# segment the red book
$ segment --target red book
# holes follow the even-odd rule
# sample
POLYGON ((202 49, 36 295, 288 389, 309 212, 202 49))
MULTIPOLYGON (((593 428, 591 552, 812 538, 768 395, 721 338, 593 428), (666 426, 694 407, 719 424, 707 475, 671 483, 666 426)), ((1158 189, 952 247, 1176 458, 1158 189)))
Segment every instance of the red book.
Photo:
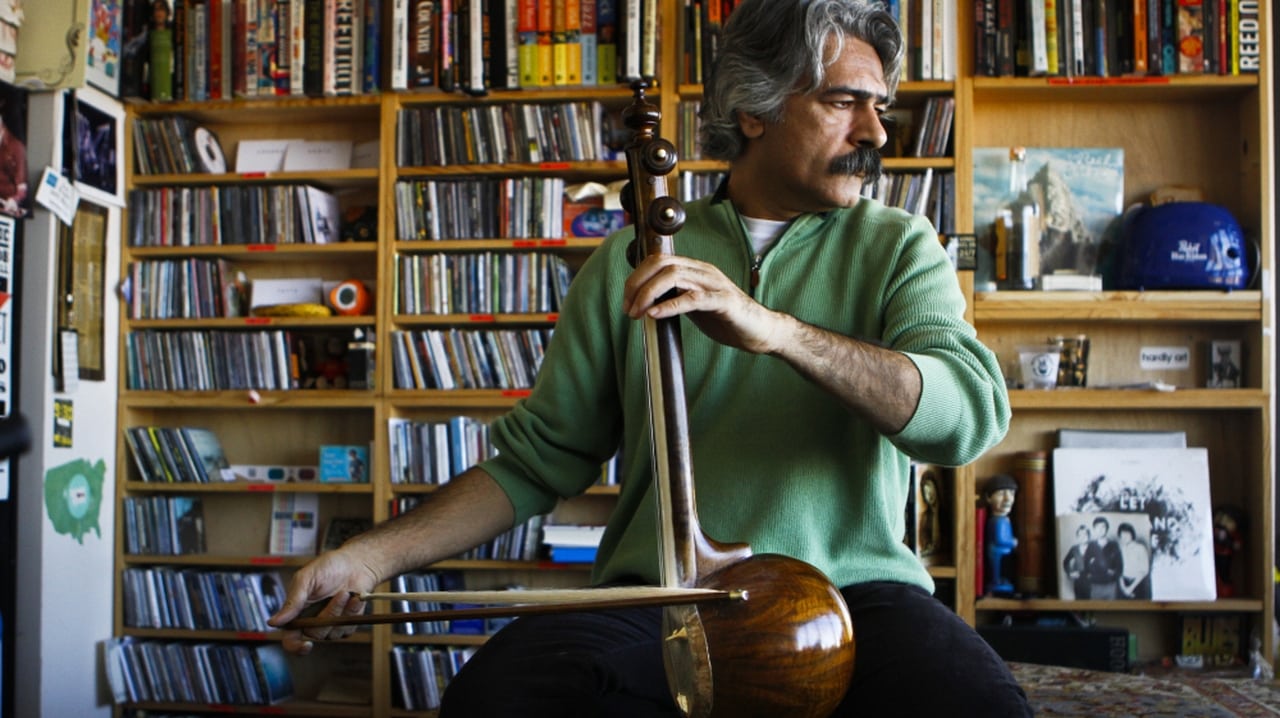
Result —
POLYGON ((985 537, 987 510, 985 504, 979 503, 975 510, 975 561, 974 565, 975 593, 976 597, 982 597, 985 592, 985 537))
POLYGON ((214 0, 208 4, 208 86, 208 99, 215 100, 223 98, 222 77, 223 67, 224 3, 220 0, 214 0))

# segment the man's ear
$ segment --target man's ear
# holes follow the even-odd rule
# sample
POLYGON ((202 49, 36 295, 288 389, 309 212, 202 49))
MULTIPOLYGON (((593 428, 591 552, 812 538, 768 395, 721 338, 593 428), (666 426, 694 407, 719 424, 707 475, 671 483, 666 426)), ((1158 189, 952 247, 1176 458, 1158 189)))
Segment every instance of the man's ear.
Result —
POLYGON ((738 111, 737 116, 740 129, 744 136, 749 139, 756 139, 763 135, 765 127, 765 122, 759 117, 738 111))

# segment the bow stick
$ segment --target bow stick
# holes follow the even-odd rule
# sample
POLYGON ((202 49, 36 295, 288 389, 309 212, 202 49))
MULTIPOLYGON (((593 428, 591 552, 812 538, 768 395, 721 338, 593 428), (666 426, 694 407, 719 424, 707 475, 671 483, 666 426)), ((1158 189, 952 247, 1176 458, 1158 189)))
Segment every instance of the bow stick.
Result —
MULTIPOLYGON (((583 611, 658 605, 664 606, 728 600, 748 600, 745 591, 692 588, 687 589, 646 586, 577 589, 437 591, 431 592, 372 592, 356 594, 361 601, 390 600, 422 602, 500 604, 467 608, 440 609, 423 611, 335 616, 301 616, 286 624, 285 629, 346 625, 372 625, 394 623, 563 613, 570 610, 583 611)), ((324 604, 316 603, 317 609, 324 604)))

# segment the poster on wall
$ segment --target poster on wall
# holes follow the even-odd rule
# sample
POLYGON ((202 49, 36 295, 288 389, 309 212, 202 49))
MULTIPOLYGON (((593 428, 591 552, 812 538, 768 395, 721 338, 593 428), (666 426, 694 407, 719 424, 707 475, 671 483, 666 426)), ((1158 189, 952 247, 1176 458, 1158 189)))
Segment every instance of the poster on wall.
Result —
POLYGON ((13 217, 24 217, 31 213, 33 194, 29 184, 26 147, 28 90, 0 82, 0 213, 13 217))
MULTIPOLYGON (((13 382, 12 359, 15 343, 13 339, 14 318, 16 305, 15 264, 17 221, 11 217, 0 215, 0 417, 8 417, 13 410, 12 391, 13 382)), ((8 500, 10 492, 10 459, 0 459, 0 500, 8 500)))

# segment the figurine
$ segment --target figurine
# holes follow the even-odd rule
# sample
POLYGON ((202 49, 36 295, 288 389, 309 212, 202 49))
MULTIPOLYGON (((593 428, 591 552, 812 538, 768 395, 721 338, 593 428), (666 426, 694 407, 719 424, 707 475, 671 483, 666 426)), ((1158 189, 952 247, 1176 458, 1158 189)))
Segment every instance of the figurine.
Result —
POLYGON ((1231 581, 1231 558, 1243 549, 1240 515, 1235 509, 1220 506, 1213 514, 1213 536, 1217 585, 1217 597, 1228 598, 1236 594, 1235 588, 1231 581))
POLYGON ((985 536, 987 561, 985 591, 986 595, 1011 596, 1015 593, 1014 585, 1003 569, 1018 542, 1013 533, 1012 522, 1009 515, 1013 507, 1018 486, 1014 478, 1007 474, 998 474, 987 481, 984 491, 989 510, 985 536))

